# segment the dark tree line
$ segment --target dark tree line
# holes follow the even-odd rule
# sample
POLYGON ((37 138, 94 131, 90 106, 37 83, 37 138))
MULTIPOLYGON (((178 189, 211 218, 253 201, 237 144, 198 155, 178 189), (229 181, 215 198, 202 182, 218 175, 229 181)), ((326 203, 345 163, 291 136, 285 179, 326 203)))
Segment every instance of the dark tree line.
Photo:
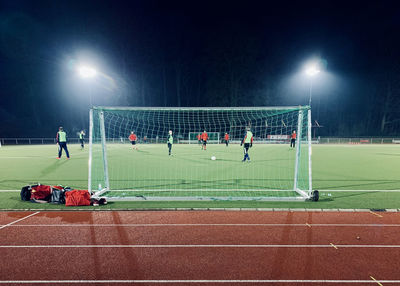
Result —
MULTIPOLYGON (((175 4, 168 1, 154 1, 138 4, 126 14, 118 6, 99 2, 95 12, 91 4, 48 1, 44 15, 37 8, 35 14, 22 11, 4 13, 1 23, 0 52, 1 91, 0 104, 0 137, 52 136, 59 124, 74 132, 88 127, 89 92, 93 95, 94 105, 143 106, 265 106, 304 105, 308 103, 308 84, 303 82, 289 90, 285 78, 299 69, 298 63, 314 51, 307 46, 314 43, 318 48, 319 54, 333 64, 328 65, 327 72, 334 74, 342 80, 327 86, 317 81, 312 105, 313 117, 322 127, 317 129, 316 136, 400 136, 400 45, 398 39, 398 23, 369 21, 368 15, 380 13, 373 6, 365 19, 357 19, 364 25, 354 26, 350 32, 345 25, 338 32, 331 28, 332 35, 325 36, 324 29, 308 31, 308 26, 296 26, 277 16, 264 17, 265 10, 254 11, 237 6, 234 11, 226 10, 226 3, 220 7, 202 7, 199 12, 188 11, 189 4, 175 4), (68 62, 75 59, 75 51, 86 48, 92 50, 103 64, 99 68, 107 76, 96 80, 92 86, 77 81, 72 70, 66 68, 68 62), (352 40, 340 38, 344 30, 352 40)), ((294 19, 302 14, 294 10, 287 16, 294 19)), ((306 23, 303 18, 297 21, 315 27, 315 23, 306 23)), ((30 3, 28 8, 36 8, 35 3, 30 3)), ((332 17, 326 21, 334 22, 332 17)))

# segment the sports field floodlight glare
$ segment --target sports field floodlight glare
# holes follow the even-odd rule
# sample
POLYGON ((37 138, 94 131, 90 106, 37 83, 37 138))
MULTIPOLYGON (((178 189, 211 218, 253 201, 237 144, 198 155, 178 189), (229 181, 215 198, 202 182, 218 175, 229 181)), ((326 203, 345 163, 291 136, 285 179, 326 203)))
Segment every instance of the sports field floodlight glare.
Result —
MULTIPOLYGON (((79 67, 78 65, 77 71, 81 78, 88 79, 96 77, 97 73, 97 71, 95 68, 85 65, 80 65, 79 67)), ((92 107, 93 106, 92 101, 92 83, 89 84, 90 88, 89 93, 90 107, 92 107)))
POLYGON ((96 69, 95 69, 91 67, 82 65, 78 67, 78 72, 81 77, 86 78, 91 78, 95 77, 97 73, 96 69))
POLYGON ((315 63, 311 64, 306 67, 306 74, 311 77, 312 77, 316 75, 320 72, 320 70, 317 64, 315 63))
POLYGON ((309 98, 309 105, 311 108, 312 94, 313 79, 319 72, 320 74, 320 67, 319 65, 320 61, 315 60, 313 61, 308 63, 305 67, 305 72, 310 79, 310 83, 309 98))

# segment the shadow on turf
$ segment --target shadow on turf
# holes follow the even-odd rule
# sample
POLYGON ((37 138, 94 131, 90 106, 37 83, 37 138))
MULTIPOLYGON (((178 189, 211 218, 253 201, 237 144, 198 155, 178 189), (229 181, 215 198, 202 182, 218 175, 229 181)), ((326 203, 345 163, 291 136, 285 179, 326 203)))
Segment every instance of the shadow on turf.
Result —
POLYGON ((375 153, 378 155, 394 156, 400 156, 400 154, 388 153, 375 153))
POLYGON ((194 190, 210 188, 225 189, 227 190, 232 189, 239 189, 243 188, 243 191, 249 191, 249 189, 255 189, 266 190, 264 191, 280 189, 270 183, 278 183, 289 186, 292 182, 292 179, 236 179, 214 180, 209 181, 205 180, 196 180, 174 179, 169 180, 165 179, 155 180, 144 179, 142 180, 111 180, 110 183, 113 187, 113 189, 130 189, 134 188, 140 190, 146 191, 146 189, 159 189, 161 192, 164 189, 182 189, 190 191, 192 189, 194 190), (118 185, 122 182, 128 183, 129 188, 119 188, 118 185), (223 188, 218 188, 220 186, 223 188))
POLYGON ((319 197, 319 202, 330 202, 335 200, 333 198, 321 197, 323 198, 319 197))
POLYGON ((342 194, 335 194, 335 197, 338 198, 347 198, 360 196, 372 194, 379 193, 379 191, 375 191, 377 192, 365 192, 349 193, 345 193, 341 195, 342 194))
MULTIPOLYGON (((284 161, 293 161, 293 159, 270 159, 260 160, 259 159, 251 161, 251 163, 254 162, 259 163, 263 162, 284 161)), ((229 162, 236 162, 241 164, 243 163, 242 160, 244 158, 240 157, 239 159, 235 160, 225 159, 221 159, 217 158, 216 161, 229 162)), ((201 160, 210 161, 212 160, 208 158, 200 158, 201 160)), ((186 161, 186 158, 185 159, 186 161)))
MULTIPOLYGON (((391 184, 400 185, 400 180, 389 180, 385 181, 381 180, 373 180, 367 179, 369 180, 362 180, 366 183, 351 184, 347 184, 324 186, 323 188, 319 187, 319 188, 324 189, 333 189, 340 190, 341 188, 345 188, 362 187, 367 186, 368 188, 366 189, 371 189, 371 186, 377 186, 391 184)), ((320 185, 316 182, 336 182, 334 181, 343 182, 360 182, 361 180, 362 179, 352 180, 333 180, 329 179, 331 180, 313 180, 313 185, 320 185)), ((400 186, 395 188, 389 188, 392 189, 399 189, 400 187, 400 186)))
POLYGON ((62 159, 56 159, 56 161, 52 164, 48 166, 41 171, 41 175, 47 175, 53 172, 59 167, 63 165, 68 161, 67 159, 60 161, 62 159))

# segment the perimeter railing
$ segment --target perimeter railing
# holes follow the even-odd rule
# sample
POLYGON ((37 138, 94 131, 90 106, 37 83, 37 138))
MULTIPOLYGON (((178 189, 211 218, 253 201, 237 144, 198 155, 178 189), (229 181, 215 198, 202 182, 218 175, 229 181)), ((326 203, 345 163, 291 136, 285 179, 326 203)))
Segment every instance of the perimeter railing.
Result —
MULTIPOLYGON (((320 137, 312 139, 312 144, 400 144, 400 137, 320 137)), ((0 138, 1 145, 37 145, 56 144, 56 138, 0 138)), ((289 144, 289 140, 275 140, 260 138, 255 138, 254 143, 264 144, 289 144)), ((138 143, 142 144, 151 143, 165 143, 167 139, 165 138, 139 138, 138 143)), ((128 138, 107 138, 107 143, 129 143, 128 138)), ((175 143, 188 144, 188 143, 195 144, 197 141, 190 142, 187 140, 177 137, 175 143)), ((79 144, 79 138, 68 138, 68 144, 79 144)), ((240 143, 240 138, 233 138, 229 141, 234 144, 240 143)), ((224 143, 224 140, 219 142, 211 142, 214 143, 224 143)), ((88 143, 88 138, 85 138, 85 143, 88 143)))
MULTIPOLYGON (((56 144, 56 139, 54 138, 0 138, 1 145, 35 145, 56 144)), ((68 138, 68 142, 71 143, 79 143, 79 138, 68 138)))

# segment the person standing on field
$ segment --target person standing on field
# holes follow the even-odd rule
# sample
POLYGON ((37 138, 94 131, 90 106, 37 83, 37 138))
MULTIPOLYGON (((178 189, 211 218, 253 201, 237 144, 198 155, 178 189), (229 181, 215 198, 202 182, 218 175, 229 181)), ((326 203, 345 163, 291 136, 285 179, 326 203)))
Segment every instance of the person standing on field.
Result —
POLYGON ((297 135, 295 129, 291 135, 291 139, 290 146, 291 148, 295 148, 296 139, 297 135))
POLYGON ((226 146, 227 147, 228 147, 229 141, 229 134, 227 133, 225 133, 224 138, 226 146))
POLYGON ((207 141, 208 139, 208 135, 205 129, 204 131, 201 135, 202 143, 202 150, 206 150, 207 141))
POLYGON ((60 159, 62 155, 62 150, 63 148, 65 152, 68 160, 70 158, 69 153, 67 146, 67 135, 65 131, 64 132, 63 127, 59 127, 59 131, 57 133, 56 137, 56 141, 59 147, 58 150, 58 155, 57 159, 60 159))
POLYGON ((253 140, 253 133, 251 132, 249 126, 248 128, 247 126, 245 135, 240 145, 242 146, 244 143, 244 157, 242 161, 243 162, 247 161, 245 160, 247 159, 250 163, 250 158, 248 152, 249 148, 253 147, 252 146, 253 140))
POLYGON ((201 135, 200 132, 197 136, 198 144, 201 145, 201 135))
POLYGON ((83 130, 81 130, 81 132, 79 134, 79 140, 81 145, 81 149, 85 148, 84 147, 84 138, 85 134, 83 130))
POLYGON ((169 152, 169 155, 171 155, 172 146, 173 142, 172 130, 169 130, 169 132, 167 140, 167 144, 169 152))
POLYGON ((137 137, 135 133, 133 132, 135 131, 131 131, 131 134, 129 135, 129 139, 132 145, 132 148, 137 150, 138 149, 136 145, 137 137))

